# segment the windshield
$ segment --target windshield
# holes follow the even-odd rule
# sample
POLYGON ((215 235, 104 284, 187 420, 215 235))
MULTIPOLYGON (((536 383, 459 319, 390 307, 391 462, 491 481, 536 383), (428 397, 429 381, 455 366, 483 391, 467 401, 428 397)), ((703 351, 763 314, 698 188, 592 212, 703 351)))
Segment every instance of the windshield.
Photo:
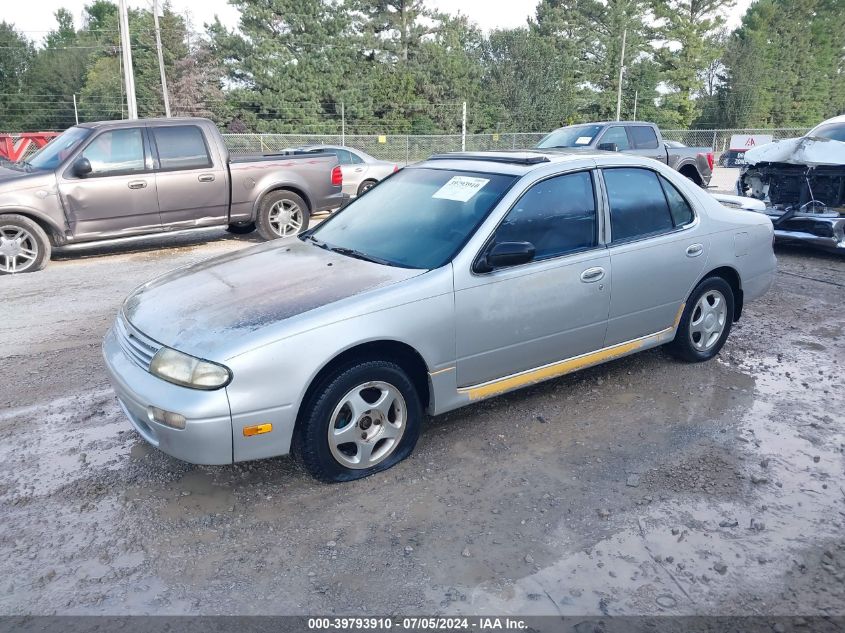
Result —
POLYGON ((440 267, 450 261, 518 177, 505 175, 423 168, 409 168, 398 172, 368 191, 302 239, 311 239, 318 245, 355 257, 408 268, 429 269, 440 267))
POLYGON ((549 134, 540 141, 536 146, 538 148, 560 148, 583 147, 588 146, 601 130, 603 126, 597 125, 580 125, 562 128, 549 134))
POLYGON ((46 170, 52 170, 59 166, 80 144, 91 132, 88 128, 71 127, 61 135, 55 138, 44 147, 34 154, 28 162, 34 168, 46 170))
POLYGON ((827 138, 833 140, 845 142, 845 123, 833 123, 835 124, 822 125, 812 131, 809 135, 814 137, 827 138))

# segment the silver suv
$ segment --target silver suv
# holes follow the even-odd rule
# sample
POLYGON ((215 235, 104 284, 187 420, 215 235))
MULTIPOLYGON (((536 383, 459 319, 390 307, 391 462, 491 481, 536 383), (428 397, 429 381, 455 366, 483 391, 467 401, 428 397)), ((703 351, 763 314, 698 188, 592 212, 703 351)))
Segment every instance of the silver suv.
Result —
POLYGON ((313 230, 295 238, 275 241, 170 273, 137 289, 126 301, 104 344, 105 359, 121 405, 139 434, 170 455, 195 463, 218 465, 296 452, 313 475, 329 482, 355 479, 388 468, 409 455, 417 442, 426 412, 432 415, 665 343, 673 354, 686 361, 705 361, 718 354, 745 302, 761 296, 772 283, 775 272, 771 223, 765 216, 727 208, 668 166, 636 155, 535 152, 442 155, 401 170, 313 230))

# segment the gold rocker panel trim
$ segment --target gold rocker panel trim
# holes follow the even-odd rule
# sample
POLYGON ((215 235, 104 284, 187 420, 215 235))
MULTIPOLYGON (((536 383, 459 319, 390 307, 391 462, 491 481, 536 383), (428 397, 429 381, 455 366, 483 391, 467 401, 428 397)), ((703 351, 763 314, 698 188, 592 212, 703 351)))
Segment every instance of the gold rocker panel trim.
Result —
POLYGON ((630 354, 643 349, 656 346, 669 341, 674 335, 676 327, 672 326, 659 332, 568 359, 478 385, 464 388, 459 388, 458 392, 468 396, 470 400, 477 400, 501 394, 522 387, 538 383, 630 354))

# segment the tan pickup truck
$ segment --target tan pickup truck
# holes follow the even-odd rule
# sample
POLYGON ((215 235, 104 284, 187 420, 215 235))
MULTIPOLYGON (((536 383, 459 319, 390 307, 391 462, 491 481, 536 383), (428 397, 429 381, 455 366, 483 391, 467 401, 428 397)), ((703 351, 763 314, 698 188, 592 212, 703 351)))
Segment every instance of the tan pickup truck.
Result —
POLYGON ((208 119, 175 118, 84 123, 68 129, 25 162, 0 161, 0 275, 41 270, 49 261, 52 247, 224 225, 234 232, 258 231, 266 240, 294 235, 308 228, 310 214, 342 206, 346 197, 342 192, 342 174, 335 153, 268 155, 231 157, 216 126, 208 119))

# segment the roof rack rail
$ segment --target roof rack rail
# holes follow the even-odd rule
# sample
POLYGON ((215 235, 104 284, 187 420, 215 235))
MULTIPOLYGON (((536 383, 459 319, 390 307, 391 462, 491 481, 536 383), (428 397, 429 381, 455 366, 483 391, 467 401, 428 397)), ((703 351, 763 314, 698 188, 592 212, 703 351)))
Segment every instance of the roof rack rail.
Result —
POLYGON ((457 152, 452 153, 431 155, 427 160, 477 160, 522 165, 534 165, 542 163, 549 162, 549 158, 543 155, 523 156, 489 155, 489 154, 457 152))

